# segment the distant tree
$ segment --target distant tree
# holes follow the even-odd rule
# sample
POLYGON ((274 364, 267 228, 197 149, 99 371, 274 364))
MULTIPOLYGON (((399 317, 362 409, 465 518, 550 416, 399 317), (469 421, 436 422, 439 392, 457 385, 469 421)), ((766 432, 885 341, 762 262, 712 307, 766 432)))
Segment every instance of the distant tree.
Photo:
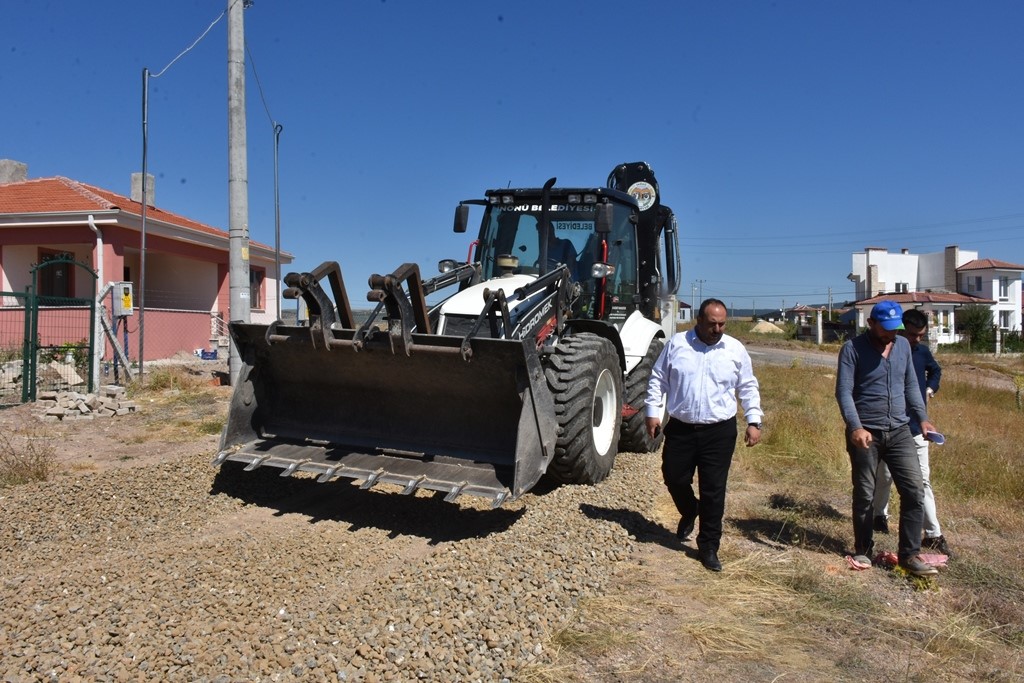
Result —
POLYGON ((981 352, 992 348, 994 344, 993 318, 991 309, 987 306, 978 304, 972 304, 963 307, 957 311, 956 317, 958 333, 965 337, 968 344, 968 349, 977 352, 981 352))

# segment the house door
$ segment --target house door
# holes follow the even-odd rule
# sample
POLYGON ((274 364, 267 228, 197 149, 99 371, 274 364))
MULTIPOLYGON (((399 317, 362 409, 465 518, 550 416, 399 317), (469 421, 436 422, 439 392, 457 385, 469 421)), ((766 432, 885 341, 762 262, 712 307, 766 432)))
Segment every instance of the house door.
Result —
POLYGON ((26 358, 28 362, 22 389, 23 401, 35 401, 38 391, 79 391, 90 394, 94 389, 96 286, 97 274, 87 265, 74 260, 73 255, 66 253, 45 254, 32 268, 32 285, 26 303, 28 337, 25 341, 26 358), (86 279, 88 286, 76 286, 75 276, 86 279), (76 291, 83 295, 76 298, 76 291))

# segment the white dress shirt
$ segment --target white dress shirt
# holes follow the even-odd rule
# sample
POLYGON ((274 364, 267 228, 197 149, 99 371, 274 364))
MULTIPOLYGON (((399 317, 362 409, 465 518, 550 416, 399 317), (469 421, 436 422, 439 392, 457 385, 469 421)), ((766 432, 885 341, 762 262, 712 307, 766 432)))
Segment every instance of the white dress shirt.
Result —
POLYGON ((737 411, 737 394, 742 405, 747 422, 761 422, 763 415, 760 405, 759 384, 753 373, 750 357, 742 343, 730 336, 724 334, 718 343, 710 346, 701 341, 694 329, 672 335, 653 367, 645 400, 647 417, 663 418, 666 402, 669 416, 689 424, 712 424, 735 418, 737 411))

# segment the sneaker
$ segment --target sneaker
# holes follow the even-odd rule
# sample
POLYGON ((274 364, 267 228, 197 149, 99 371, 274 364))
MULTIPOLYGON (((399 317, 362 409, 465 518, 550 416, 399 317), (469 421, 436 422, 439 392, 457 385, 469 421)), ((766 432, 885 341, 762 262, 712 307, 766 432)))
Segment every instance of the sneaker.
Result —
POLYGON ((944 536, 941 535, 937 537, 924 538, 921 545, 922 549, 933 550, 945 555, 952 560, 953 555, 944 536))
POLYGON ((923 561, 918 555, 915 555, 899 562, 900 566, 911 575, 920 577, 937 575, 939 572, 934 566, 923 561))
POLYGON ((873 530, 877 532, 885 534, 889 534, 889 529, 887 520, 887 516, 883 515, 877 515, 874 517, 873 530))

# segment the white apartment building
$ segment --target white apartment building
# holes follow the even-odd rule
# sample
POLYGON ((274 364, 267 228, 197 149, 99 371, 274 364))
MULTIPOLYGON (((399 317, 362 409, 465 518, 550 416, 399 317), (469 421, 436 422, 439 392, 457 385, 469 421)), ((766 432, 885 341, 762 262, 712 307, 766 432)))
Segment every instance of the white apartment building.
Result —
POLYGON ((848 277, 856 286, 857 325, 864 328, 871 307, 881 299, 898 301, 903 308, 919 308, 928 315, 931 322, 931 334, 940 345, 958 341, 955 318, 957 309, 970 303, 991 306, 994 324, 1004 331, 1022 331, 1022 290, 1021 277, 1024 266, 993 259, 979 259, 976 251, 964 250, 955 245, 946 247, 944 251, 927 254, 912 254, 906 249, 891 254, 886 248, 870 247, 852 255, 852 270, 848 277))

